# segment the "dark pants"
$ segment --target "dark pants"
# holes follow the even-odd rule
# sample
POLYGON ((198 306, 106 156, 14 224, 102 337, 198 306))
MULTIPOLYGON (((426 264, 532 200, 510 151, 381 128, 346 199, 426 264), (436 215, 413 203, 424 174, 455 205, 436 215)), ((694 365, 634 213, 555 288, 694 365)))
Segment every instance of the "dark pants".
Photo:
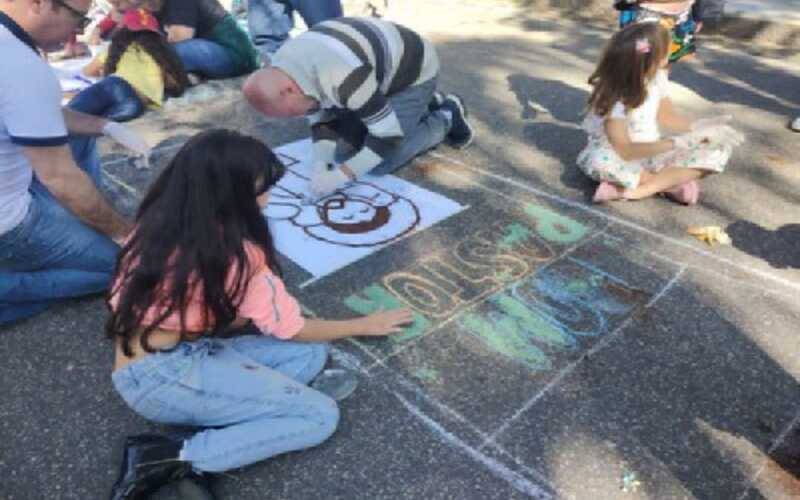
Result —
MULTIPOLYGON (((392 173, 407 164, 416 157, 435 147, 443 141, 449 131, 449 123, 440 111, 429 112, 428 106, 436 89, 437 77, 427 81, 403 90, 389 97, 389 101, 397 116, 405 136, 403 142, 385 156, 385 160, 369 172, 374 175, 383 175, 392 173)), ((359 117, 353 111, 340 111, 335 121, 330 125, 341 140, 337 142, 336 161, 345 162, 363 147, 368 131, 359 117)))
POLYGON ((145 110, 144 104, 130 84, 123 79, 112 75, 96 83, 80 92, 69 102, 68 107, 77 111, 119 122, 129 121, 142 115, 145 110))

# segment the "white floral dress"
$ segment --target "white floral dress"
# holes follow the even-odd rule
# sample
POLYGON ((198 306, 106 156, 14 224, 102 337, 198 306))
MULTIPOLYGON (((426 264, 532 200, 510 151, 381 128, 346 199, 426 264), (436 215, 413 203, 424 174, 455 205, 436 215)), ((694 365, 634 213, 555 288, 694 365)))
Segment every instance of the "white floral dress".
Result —
MULTIPOLYGON (((586 175, 597 181, 607 181, 631 189, 639 185, 642 169, 657 173, 666 166, 692 168, 716 172, 723 172, 732 152, 730 147, 710 146, 700 146, 691 150, 675 150, 650 158, 628 161, 623 160, 612 147, 605 132, 604 118, 594 113, 589 113, 582 124, 589 137, 589 142, 577 159, 578 166, 586 175)), ((668 78, 666 70, 660 70, 648 85, 646 100, 637 108, 627 111, 621 102, 617 102, 610 111, 609 118, 626 120, 631 141, 636 142, 654 142, 661 139, 657 118, 659 107, 662 99, 668 97, 668 78)))

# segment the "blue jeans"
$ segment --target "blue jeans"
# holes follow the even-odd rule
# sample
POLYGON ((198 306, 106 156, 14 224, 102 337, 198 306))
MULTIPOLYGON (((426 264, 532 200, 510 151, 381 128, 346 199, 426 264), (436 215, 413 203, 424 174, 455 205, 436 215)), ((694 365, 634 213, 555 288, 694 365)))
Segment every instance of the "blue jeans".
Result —
MULTIPOLYGON (((386 156, 384 160, 369 172, 375 175, 383 175, 391 173, 404 166, 416 157, 441 143, 449 131, 450 125, 444 114, 438 111, 430 112, 428 106, 436 89, 437 78, 433 78, 425 82, 408 88, 389 97, 388 99, 397 116, 405 136, 403 142, 386 156)), ((366 128, 356 114, 350 111, 342 111, 338 119, 331 124, 332 128, 343 139, 337 143, 336 161, 344 162, 362 147, 367 133, 366 128)))
POLYGON ((249 0, 248 5, 248 28, 254 44, 261 54, 273 54, 289 37, 289 33, 293 26, 293 11, 296 9, 308 27, 329 19, 342 16, 343 12, 340 0, 289 0, 283 2, 276 0, 249 0))
POLYGON ((68 107, 77 111, 119 122, 129 121, 142 115, 146 107, 131 85, 123 79, 112 75, 96 83, 80 92, 69 102, 68 107))
POLYGON ((262 335, 245 335, 226 339, 202 338, 196 341, 181 342, 174 349, 151 354, 113 373, 112 380, 117 391, 131 408, 146 419, 163 424, 189 425, 207 428, 184 442, 181 458, 191 463, 194 469, 210 472, 220 472, 254 463, 279 454, 318 445, 332 435, 338 425, 339 409, 332 399, 306 385, 323 369, 327 355, 327 345, 285 341, 262 335))
MULTIPOLYGON (((102 292, 107 289, 114 271, 118 247, 113 241, 84 224, 58 202, 35 177, 30 188, 31 200, 27 215, 16 227, 0 236, 0 325, 31 316, 42 311, 59 300, 102 292)), ((76 163, 89 174, 96 186, 100 181, 100 165, 93 137, 74 137, 69 140, 76 163)))
POLYGON ((217 79, 240 76, 240 70, 232 53, 229 49, 213 41, 200 38, 195 38, 172 44, 187 73, 198 73, 208 78, 217 79))

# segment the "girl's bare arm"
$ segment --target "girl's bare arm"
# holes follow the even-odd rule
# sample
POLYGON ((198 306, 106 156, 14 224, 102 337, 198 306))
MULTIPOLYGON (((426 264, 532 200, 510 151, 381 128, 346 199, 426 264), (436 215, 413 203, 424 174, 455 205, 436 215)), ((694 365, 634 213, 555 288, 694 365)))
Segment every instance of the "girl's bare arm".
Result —
POLYGON ((660 103, 657 119, 660 126, 673 134, 680 134, 689 132, 691 129, 691 121, 678 113, 670 98, 663 98, 660 103))
POLYGON ((652 157, 664 153, 668 152, 674 149, 674 142, 669 139, 661 140, 653 142, 635 142, 631 141, 628 131, 626 121, 622 119, 609 119, 605 120, 605 129, 610 143, 619 156, 626 161, 630 161, 652 157))

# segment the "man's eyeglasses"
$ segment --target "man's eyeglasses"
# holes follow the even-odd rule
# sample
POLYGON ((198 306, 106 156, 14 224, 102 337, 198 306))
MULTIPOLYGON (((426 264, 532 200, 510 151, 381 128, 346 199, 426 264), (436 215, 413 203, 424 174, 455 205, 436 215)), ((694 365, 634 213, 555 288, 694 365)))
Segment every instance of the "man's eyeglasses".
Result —
POLYGON ((52 0, 53 2, 66 9, 79 23, 78 25, 81 30, 85 29, 92 21, 90 18, 86 17, 86 12, 83 12, 73 7, 68 4, 63 0, 52 0))

